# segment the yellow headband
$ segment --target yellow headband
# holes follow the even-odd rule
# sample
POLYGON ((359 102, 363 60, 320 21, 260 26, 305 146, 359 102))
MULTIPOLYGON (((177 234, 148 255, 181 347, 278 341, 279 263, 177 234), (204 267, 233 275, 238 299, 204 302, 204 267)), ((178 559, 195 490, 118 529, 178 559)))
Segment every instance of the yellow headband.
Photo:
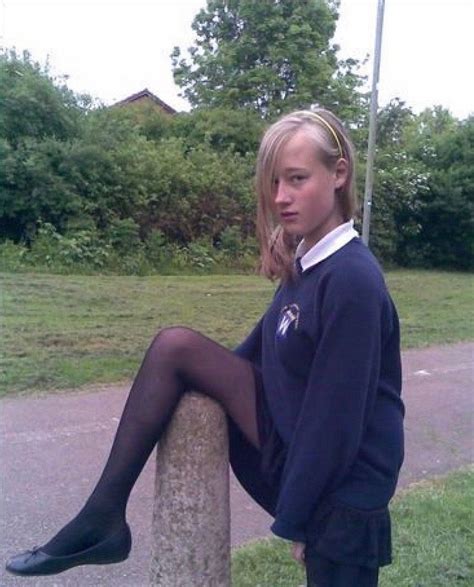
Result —
POLYGON ((328 121, 327 121, 321 116, 316 113, 312 112, 311 115, 316 118, 321 122, 324 124, 324 125, 330 132, 334 138, 339 150, 339 154, 342 159, 343 157, 343 151, 341 143, 335 131, 328 121))

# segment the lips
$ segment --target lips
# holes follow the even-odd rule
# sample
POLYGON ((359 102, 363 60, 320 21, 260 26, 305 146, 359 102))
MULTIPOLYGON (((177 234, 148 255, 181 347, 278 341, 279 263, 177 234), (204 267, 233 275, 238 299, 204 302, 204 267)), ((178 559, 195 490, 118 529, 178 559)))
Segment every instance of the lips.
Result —
POLYGON ((289 220, 294 219, 297 217, 297 213, 295 212, 282 212, 281 214, 280 212, 280 217, 284 220, 289 220))

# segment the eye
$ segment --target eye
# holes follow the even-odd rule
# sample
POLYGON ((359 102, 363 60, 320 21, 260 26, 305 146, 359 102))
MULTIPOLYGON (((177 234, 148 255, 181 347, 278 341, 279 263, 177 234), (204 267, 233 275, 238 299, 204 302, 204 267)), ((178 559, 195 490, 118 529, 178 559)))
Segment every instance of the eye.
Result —
POLYGON ((307 178, 305 177, 307 176, 299 174, 295 174, 290 177, 290 181, 293 183, 298 183, 303 181, 307 178))

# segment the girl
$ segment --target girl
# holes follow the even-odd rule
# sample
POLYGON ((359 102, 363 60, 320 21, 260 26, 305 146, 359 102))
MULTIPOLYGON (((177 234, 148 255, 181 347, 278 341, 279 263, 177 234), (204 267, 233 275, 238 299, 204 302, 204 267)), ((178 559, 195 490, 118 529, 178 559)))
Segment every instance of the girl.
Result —
POLYGON ((322 587, 366 587, 378 585, 378 568, 391 562, 389 501, 394 493, 403 456, 403 414, 398 317, 376 260, 360 240, 351 220, 355 210, 353 147, 340 121, 327 110, 293 112, 272 125, 263 136, 257 162, 258 219, 262 273, 281 281, 272 303, 247 339, 233 353, 191 329, 175 327, 160 331, 150 346, 131 388, 106 466, 92 494, 78 515, 45 545, 12 557, 6 569, 20 575, 54 574, 80 564, 106 564, 127 559, 132 543, 125 515, 128 496, 182 394, 191 387, 221 402, 229 417, 231 465, 240 481, 253 498, 275 517, 272 532, 293 542, 293 557, 306 565, 308 585, 322 587))

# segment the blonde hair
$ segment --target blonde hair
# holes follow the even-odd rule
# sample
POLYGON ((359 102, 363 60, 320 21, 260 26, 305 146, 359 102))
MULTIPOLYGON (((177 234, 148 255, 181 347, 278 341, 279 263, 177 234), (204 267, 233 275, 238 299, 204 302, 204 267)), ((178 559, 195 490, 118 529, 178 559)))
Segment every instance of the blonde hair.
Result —
POLYGON ((294 278, 294 253, 300 238, 286 233, 276 219, 272 208, 273 184, 277 162, 282 150, 288 142, 298 131, 303 130, 314 142, 319 157, 327 168, 331 168, 340 158, 344 158, 348 165, 347 179, 344 185, 336 191, 340 208, 344 221, 350 220, 355 213, 357 204, 355 189, 355 157, 354 148, 347 132, 338 118, 328 110, 318 108, 314 110, 296 111, 284 116, 268 128, 262 139, 257 157, 256 178, 256 189, 258 197, 257 222, 257 234, 260 244, 260 272, 272 280, 278 278, 284 281, 294 278))

